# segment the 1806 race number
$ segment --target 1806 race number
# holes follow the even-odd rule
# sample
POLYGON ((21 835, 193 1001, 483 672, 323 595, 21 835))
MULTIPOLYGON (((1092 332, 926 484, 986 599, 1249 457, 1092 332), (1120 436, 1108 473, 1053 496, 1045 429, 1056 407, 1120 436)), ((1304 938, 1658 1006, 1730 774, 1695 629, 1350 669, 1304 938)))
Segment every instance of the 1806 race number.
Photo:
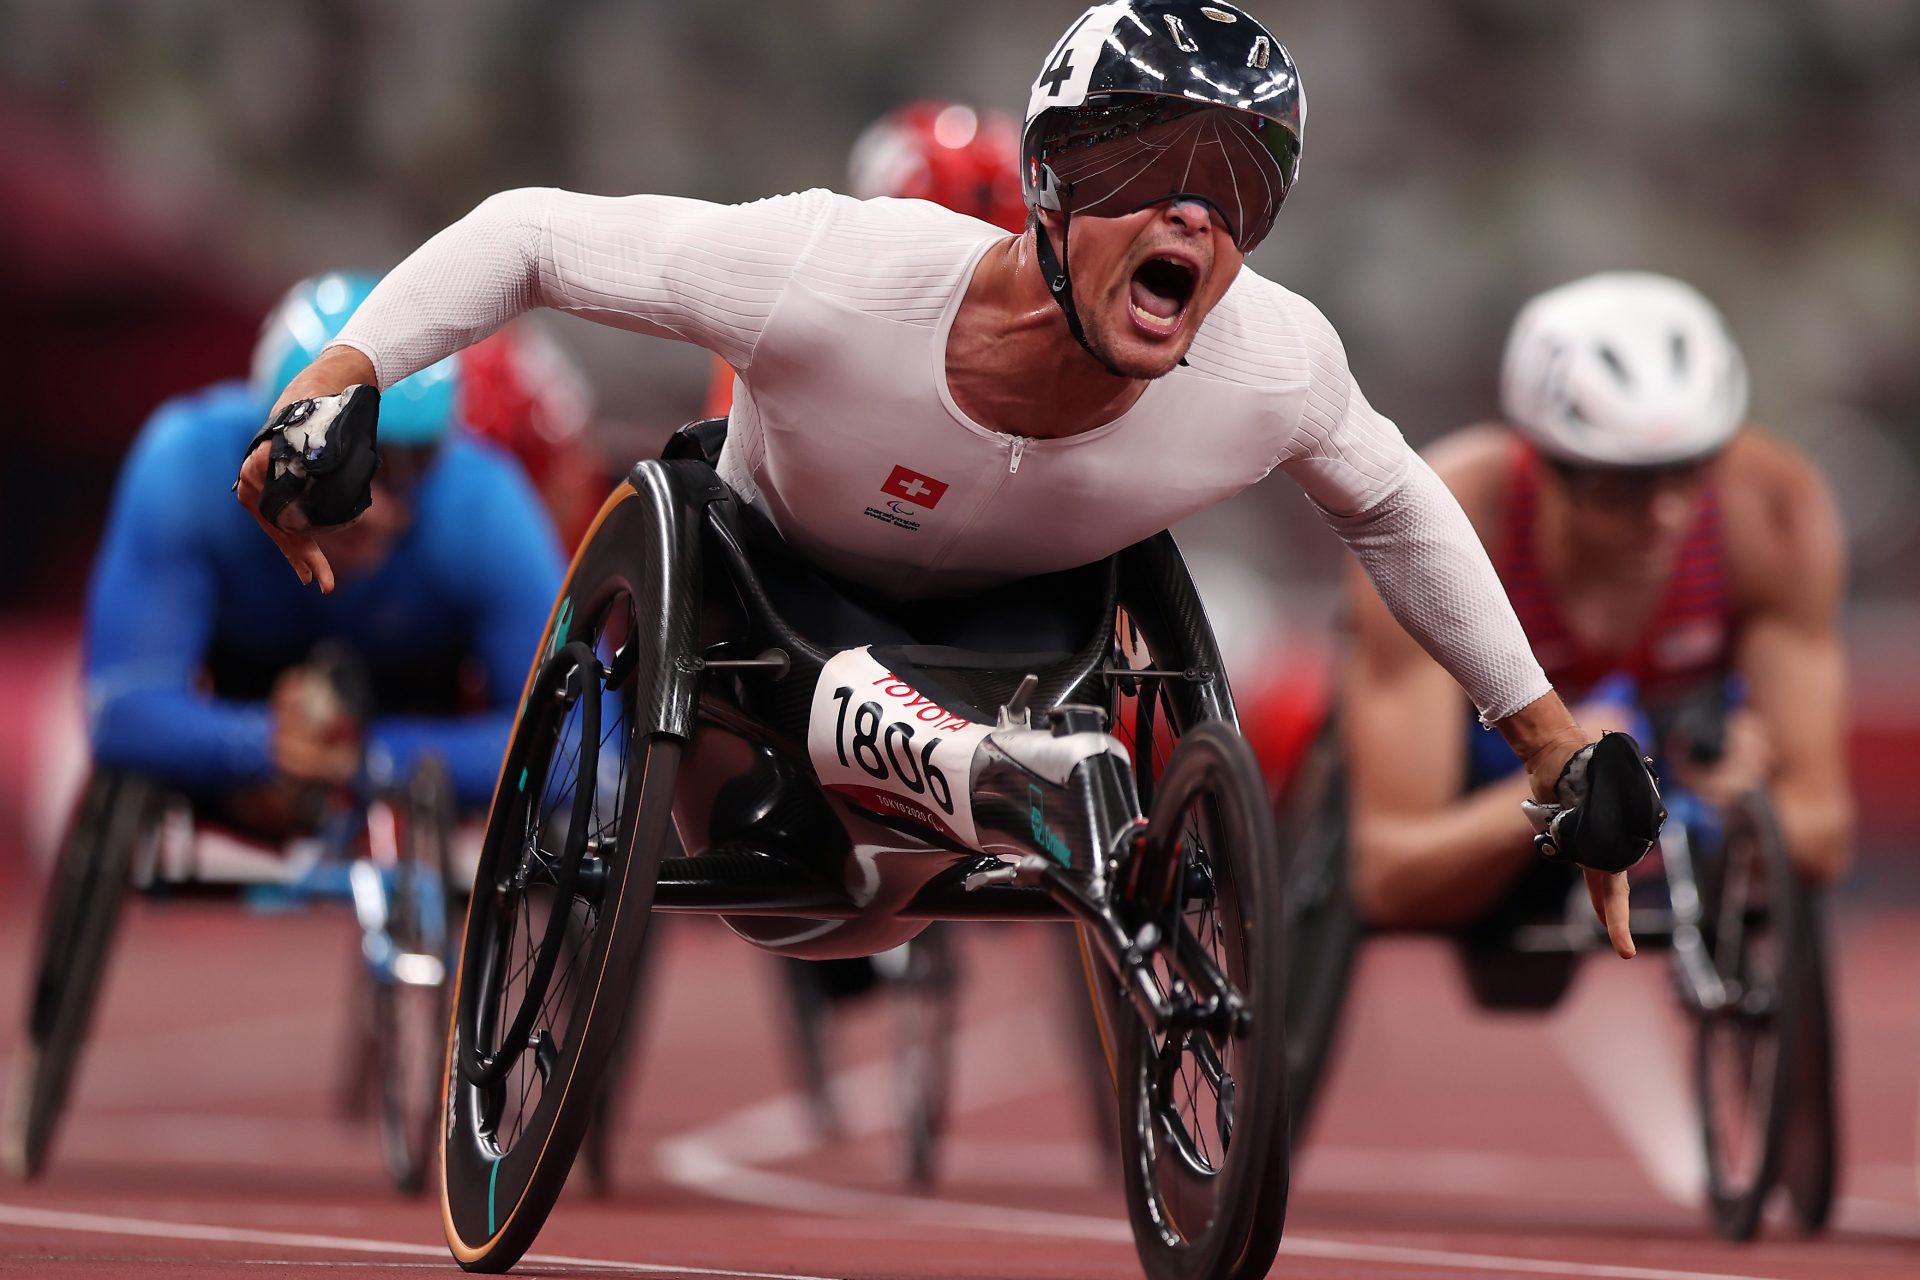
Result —
POLYGON ((809 753, 822 784, 873 811, 905 817, 935 829, 970 847, 978 847, 966 791, 973 751, 991 728, 947 710, 879 663, 867 649, 841 652, 828 661, 815 691, 808 738, 809 753))
POLYGON ((840 702, 835 738, 841 765, 848 765, 850 750, 853 762, 876 780, 896 779, 915 795, 928 795, 947 816, 955 812, 950 785, 932 757, 942 738, 935 736, 927 738, 916 759, 914 747, 915 726, 898 720, 885 721, 881 702, 863 700, 852 715, 852 738, 847 737, 848 709, 853 702, 854 690, 846 685, 835 689, 832 696, 840 702))

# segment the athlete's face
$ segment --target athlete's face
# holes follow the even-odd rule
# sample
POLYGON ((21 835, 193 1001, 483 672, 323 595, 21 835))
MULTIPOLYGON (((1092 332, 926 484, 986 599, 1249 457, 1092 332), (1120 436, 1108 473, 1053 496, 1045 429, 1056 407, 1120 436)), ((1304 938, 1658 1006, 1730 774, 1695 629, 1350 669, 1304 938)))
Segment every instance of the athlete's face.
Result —
POLYGON ((1076 303, 1088 344, 1110 371, 1129 378, 1152 379, 1170 372, 1186 354, 1201 322, 1228 289, 1244 260, 1222 220, 1203 202, 1190 200, 1159 204, 1117 217, 1074 216, 1070 222, 1069 268, 1076 303))
POLYGON ((1570 525, 1584 544, 1614 558, 1635 563, 1664 564, 1683 542, 1695 521, 1710 463, 1692 463, 1663 468, 1637 469, 1582 468, 1557 465, 1547 468, 1557 488, 1569 504, 1574 518, 1570 525))

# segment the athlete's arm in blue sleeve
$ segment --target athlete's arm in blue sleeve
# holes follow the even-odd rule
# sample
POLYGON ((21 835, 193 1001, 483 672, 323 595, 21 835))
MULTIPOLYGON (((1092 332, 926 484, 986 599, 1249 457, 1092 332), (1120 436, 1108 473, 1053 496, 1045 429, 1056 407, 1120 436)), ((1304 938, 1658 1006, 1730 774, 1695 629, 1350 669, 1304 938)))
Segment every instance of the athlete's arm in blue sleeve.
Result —
POLYGON ((492 465, 475 471, 474 484, 442 507, 460 519, 460 568, 471 627, 468 648, 483 666, 487 708, 464 718, 384 717, 369 725, 369 757, 389 764, 401 777, 426 750, 436 752, 448 769, 459 805, 470 810, 485 806, 491 798, 514 721, 527 672, 565 571, 559 541, 548 515, 517 466, 492 465))
POLYGON ((212 478, 185 417, 195 411, 192 401, 162 407, 142 432, 120 476, 101 549, 89 582, 85 626, 86 680, 91 745, 96 764, 140 771, 166 784, 196 788, 214 788, 264 780, 273 775, 271 714, 265 704, 220 701, 194 686, 209 643, 216 597, 216 570, 195 518, 195 509, 232 500, 212 478))

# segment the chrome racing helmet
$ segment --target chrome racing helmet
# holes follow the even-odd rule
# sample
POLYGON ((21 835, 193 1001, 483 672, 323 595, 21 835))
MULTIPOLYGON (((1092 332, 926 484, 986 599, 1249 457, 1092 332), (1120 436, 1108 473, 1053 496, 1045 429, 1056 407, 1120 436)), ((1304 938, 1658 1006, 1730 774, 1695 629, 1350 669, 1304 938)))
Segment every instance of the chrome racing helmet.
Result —
POLYGON ((1076 338, 1086 345, 1073 302, 1066 260, 1066 229, 1074 212, 1113 217, 1173 199, 1201 200, 1217 215, 1243 253, 1251 250, 1267 236, 1298 174, 1305 112, 1304 93, 1293 57, 1264 26, 1232 3, 1199 3, 1194 0, 1114 0, 1087 10, 1052 49, 1031 88, 1022 140, 1021 181, 1026 205, 1062 214, 1061 251, 1057 262, 1048 234, 1036 237, 1041 266, 1076 338))
POLYGON ((1505 417, 1552 461, 1576 467, 1622 469, 1669 468, 1703 460, 1723 447, 1743 422, 1749 398, 1746 365, 1718 310, 1694 288, 1678 280, 1650 273, 1615 272, 1593 275, 1547 291, 1525 305, 1517 317, 1504 354, 1501 395, 1505 417))

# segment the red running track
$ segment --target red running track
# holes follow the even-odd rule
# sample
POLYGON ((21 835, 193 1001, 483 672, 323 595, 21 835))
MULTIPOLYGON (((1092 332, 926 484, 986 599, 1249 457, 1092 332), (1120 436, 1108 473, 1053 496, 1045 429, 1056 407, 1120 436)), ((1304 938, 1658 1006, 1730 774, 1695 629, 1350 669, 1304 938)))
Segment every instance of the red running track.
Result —
MULTIPOLYGON (((1752 1247, 1719 1244, 1692 1199, 1698 1156, 1663 959, 1592 961, 1565 1006, 1547 1018, 1491 1019, 1470 1012, 1444 950, 1421 942, 1377 944, 1365 955, 1344 1054, 1300 1166, 1278 1275, 1308 1280, 1502 1276, 1688 1280, 1837 1280, 1920 1276, 1914 1137, 1920 1041, 1913 914, 1885 912, 1843 919, 1847 1196, 1826 1239, 1800 1240, 1775 1221, 1752 1247)), ((956 1121, 937 1192, 913 1196, 898 1181, 882 1006, 860 1007, 845 1016, 837 1048, 848 1137, 826 1146, 814 1137, 787 1070, 773 965, 707 921, 683 922, 664 939, 648 1050, 625 1084, 615 1192, 598 1200, 570 1188, 520 1274, 770 1278, 937 1277, 1100 1280, 1138 1276, 1118 1192, 1096 1147, 1051 951, 1034 931, 1008 928, 969 933, 956 1121)), ((0 1185, 0 1273, 56 1277, 452 1274, 433 1201, 401 1201, 385 1190, 373 1132, 338 1115, 355 939, 343 912, 251 917, 230 904, 137 904, 130 912, 73 1112, 49 1171, 37 1185, 0 1185)), ((17 894, 0 936, 0 1053, 12 1067, 32 928, 17 894)))

